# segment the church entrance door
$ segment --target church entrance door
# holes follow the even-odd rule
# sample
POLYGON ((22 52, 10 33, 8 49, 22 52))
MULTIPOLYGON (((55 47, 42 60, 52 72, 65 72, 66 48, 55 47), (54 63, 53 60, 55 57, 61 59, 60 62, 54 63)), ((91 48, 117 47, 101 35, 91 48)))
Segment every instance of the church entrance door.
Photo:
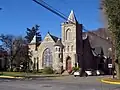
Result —
POLYGON ((71 61, 71 57, 68 56, 66 59, 66 70, 69 72, 71 72, 72 68, 71 61))

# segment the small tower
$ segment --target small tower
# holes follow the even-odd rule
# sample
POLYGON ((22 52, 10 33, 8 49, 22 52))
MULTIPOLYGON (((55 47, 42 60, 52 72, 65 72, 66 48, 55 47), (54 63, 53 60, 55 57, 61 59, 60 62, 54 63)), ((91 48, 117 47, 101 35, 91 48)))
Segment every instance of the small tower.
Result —
POLYGON ((80 63, 81 61, 82 63, 82 53, 83 49, 82 51, 83 46, 82 41, 82 24, 79 24, 73 11, 72 9, 68 17, 67 21, 63 22, 61 26, 62 32, 62 44, 64 45, 63 56, 63 69, 69 72, 72 70, 72 67, 76 67, 81 66, 80 63))
POLYGON ((55 60, 54 59, 55 63, 55 66, 57 73, 61 73, 61 72, 63 68, 62 64, 63 62, 63 45, 61 41, 61 39, 58 39, 54 46, 55 56, 54 54, 55 60))

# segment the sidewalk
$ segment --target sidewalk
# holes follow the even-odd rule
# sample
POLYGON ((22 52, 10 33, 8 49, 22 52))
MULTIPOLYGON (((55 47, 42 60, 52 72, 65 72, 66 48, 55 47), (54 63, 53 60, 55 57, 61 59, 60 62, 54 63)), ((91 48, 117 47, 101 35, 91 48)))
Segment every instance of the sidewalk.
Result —
POLYGON ((47 75, 49 74, 43 75, 39 75, 35 74, 37 75, 31 75, 28 74, 24 75, 19 75, 15 76, 9 75, 0 75, 0 78, 5 79, 3 78, 8 79, 18 79, 31 78, 49 78, 52 77, 50 78, 60 77, 60 75, 51 74, 47 75))
POLYGON ((11 76, 0 76, 0 78, 5 79, 23 79, 24 77, 11 76))
POLYGON ((102 77, 101 82, 109 84, 115 84, 120 85, 120 80, 111 78, 103 78, 102 77))

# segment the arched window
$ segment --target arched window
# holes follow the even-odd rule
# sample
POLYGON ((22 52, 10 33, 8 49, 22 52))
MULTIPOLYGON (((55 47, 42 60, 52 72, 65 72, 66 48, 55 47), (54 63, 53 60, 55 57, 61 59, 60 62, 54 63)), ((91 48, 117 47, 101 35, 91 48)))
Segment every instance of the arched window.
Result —
POLYGON ((61 54, 59 54, 58 57, 61 58, 61 54))
POLYGON ((69 53, 69 47, 68 45, 67 50, 69 53))
POLYGON ((36 58, 34 56, 33 68, 33 70, 36 70, 36 58))
POLYGON ((71 31, 72 30, 68 29, 66 31, 66 40, 70 40, 71 36, 70 37, 71 33, 71 31))
POLYGON ((37 57, 37 72, 39 68, 39 57, 37 57))
POLYGON ((73 51, 73 44, 71 47, 71 51, 73 51))
POLYGON ((44 67, 52 67, 52 53, 50 49, 48 48, 44 50, 43 55, 43 59, 42 62, 43 60, 42 65, 44 67))
POLYGON ((59 51, 60 53, 60 49, 59 47, 59 51))
POLYGON ((56 46, 56 50, 57 52, 57 48, 56 46))
POLYGON ((66 51, 66 47, 64 45, 64 53, 66 51))

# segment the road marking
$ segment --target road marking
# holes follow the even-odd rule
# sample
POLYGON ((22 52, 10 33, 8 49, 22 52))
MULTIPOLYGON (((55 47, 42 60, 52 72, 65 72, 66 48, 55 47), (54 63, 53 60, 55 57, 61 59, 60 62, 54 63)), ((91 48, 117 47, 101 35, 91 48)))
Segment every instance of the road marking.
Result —
POLYGON ((116 84, 120 85, 120 82, 109 81, 102 79, 101 78, 101 82, 103 82, 109 84, 116 84))

